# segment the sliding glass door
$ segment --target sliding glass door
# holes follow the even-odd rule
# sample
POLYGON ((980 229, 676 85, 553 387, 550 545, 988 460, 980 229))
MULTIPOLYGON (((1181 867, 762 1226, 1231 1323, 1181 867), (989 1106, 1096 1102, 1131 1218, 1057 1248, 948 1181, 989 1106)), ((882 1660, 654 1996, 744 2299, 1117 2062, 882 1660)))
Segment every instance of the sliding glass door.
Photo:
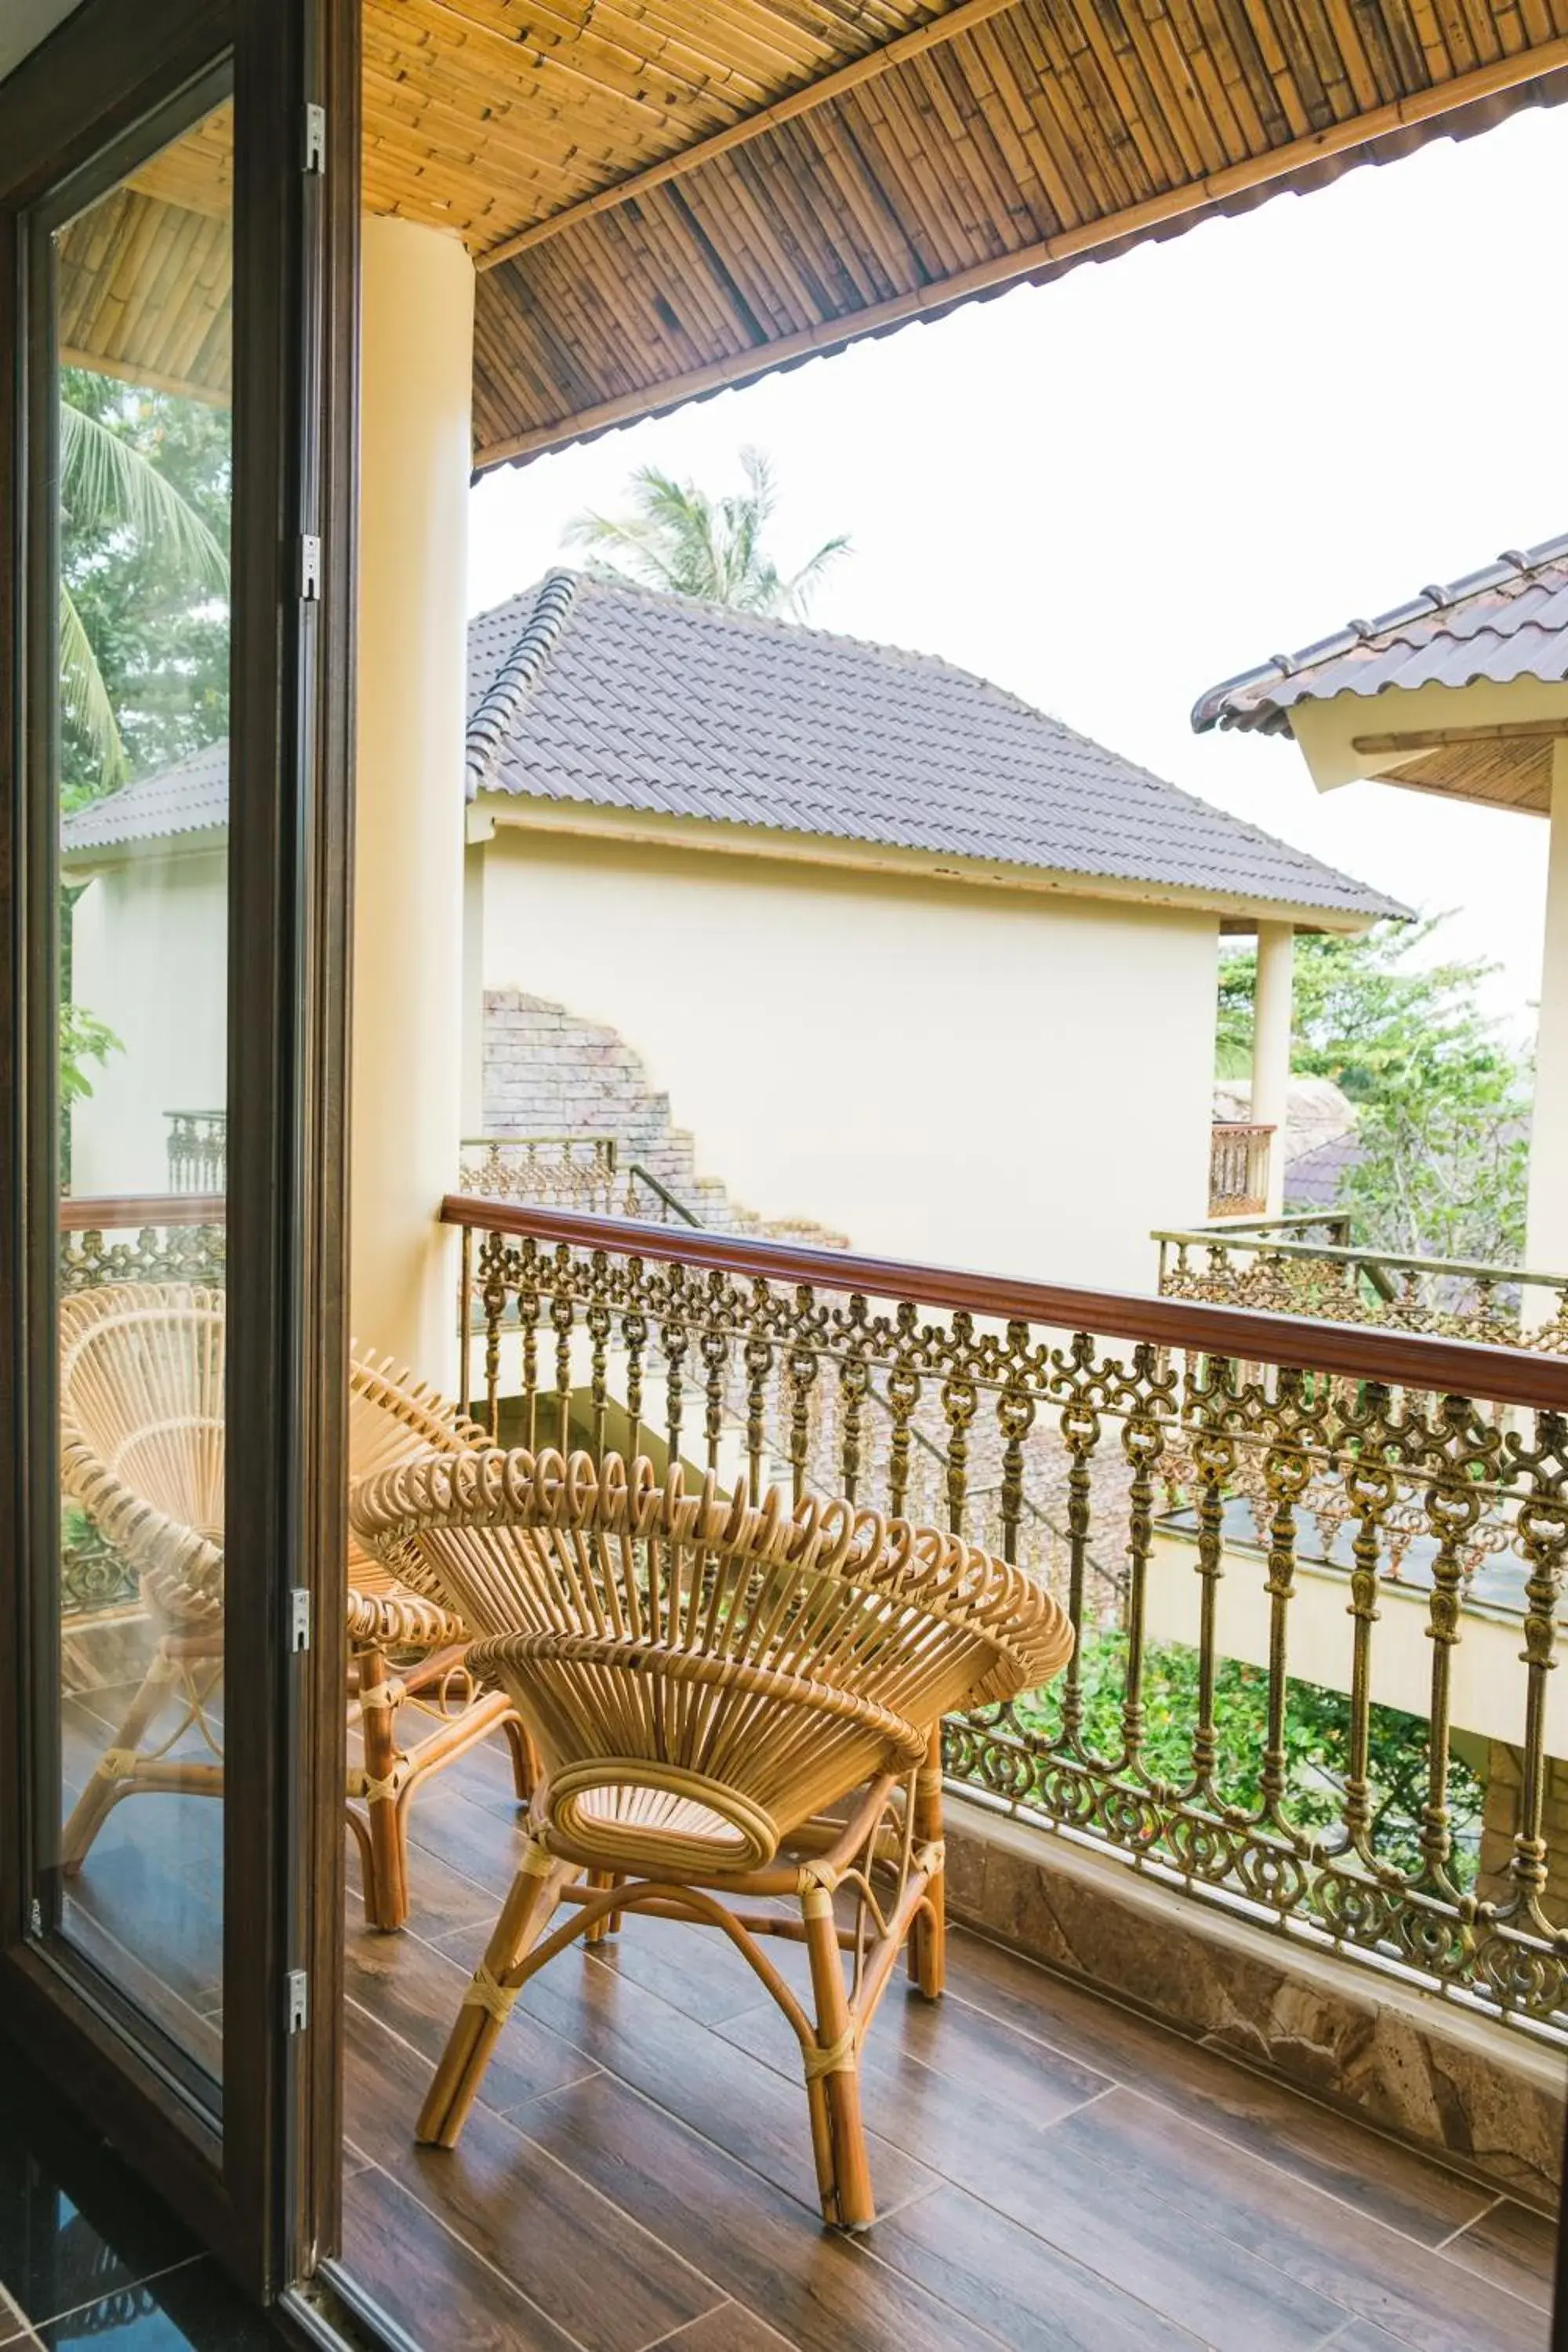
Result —
POLYGON ((7 1080, 0 1159, 0 1609, 14 1635, 0 1656, 0 1968, 11 2020, 254 2285, 268 2292, 306 2267, 333 2228, 337 1883, 341 1842, 323 1829, 342 1784, 341 1165, 354 196, 353 11, 325 0, 91 0, 0 89, 0 226, 5 321, 0 510, 5 517, 1 1047, 7 1080))

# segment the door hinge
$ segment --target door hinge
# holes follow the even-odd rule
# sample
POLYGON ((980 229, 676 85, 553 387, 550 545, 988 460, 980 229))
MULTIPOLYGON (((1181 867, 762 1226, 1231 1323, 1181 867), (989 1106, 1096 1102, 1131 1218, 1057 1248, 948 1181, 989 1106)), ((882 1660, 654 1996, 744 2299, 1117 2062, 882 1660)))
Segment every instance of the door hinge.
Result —
POLYGON ((311 1636, 311 1595, 307 1588, 291 1589, 289 1599, 289 1646, 292 1653, 301 1653, 310 1650, 311 1636))
POLYGON ((326 114, 324 107, 310 101, 305 108, 305 154, 304 168, 307 173, 324 173, 326 167, 326 114))
POLYGON ((290 2036, 306 2032, 309 2022, 309 1991, 307 1972, 301 1969, 288 1972, 285 1981, 286 2032, 290 2036))
POLYGON ((302 534, 300 542, 299 578, 298 593, 301 601, 319 601, 321 593, 321 565, 322 545, 319 534, 302 534))

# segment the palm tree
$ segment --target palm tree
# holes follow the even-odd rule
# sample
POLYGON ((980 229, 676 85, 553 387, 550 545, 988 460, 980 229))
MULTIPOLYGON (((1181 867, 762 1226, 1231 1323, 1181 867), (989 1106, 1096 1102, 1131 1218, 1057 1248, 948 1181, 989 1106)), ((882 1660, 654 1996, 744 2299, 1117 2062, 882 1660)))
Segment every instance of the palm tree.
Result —
MULTIPOLYGON (((226 595, 229 577, 226 552, 201 516, 143 454, 67 396, 60 407, 61 503, 68 523, 83 530, 123 530, 148 548, 157 548, 193 583, 226 595)), ((100 665, 69 588, 61 578, 59 627, 62 706, 67 718, 80 730, 99 762, 105 788, 124 781, 130 770, 124 744, 100 665)))
POLYGON ((744 612, 804 617, 825 572, 850 547, 847 534, 826 541, 798 570, 785 576, 763 547, 764 533, 777 505, 777 491, 767 457, 752 447, 740 453, 746 486, 742 493, 713 499, 693 483, 679 481, 651 464, 637 470, 629 485, 630 513, 619 519, 587 511, 566 527, 566 544, 591 550, 591 570, 744 612))

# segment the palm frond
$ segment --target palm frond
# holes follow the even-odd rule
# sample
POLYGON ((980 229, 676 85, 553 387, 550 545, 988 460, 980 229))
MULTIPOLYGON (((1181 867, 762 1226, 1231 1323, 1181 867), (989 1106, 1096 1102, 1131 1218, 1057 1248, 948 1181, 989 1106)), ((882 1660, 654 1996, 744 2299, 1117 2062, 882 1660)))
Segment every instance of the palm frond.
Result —
POLYGON ((204 519, 142 453, 84 411, 64 402, 60 407, 62 500, 74 520, 90 527, 119 523, 149 546, 165 550, 172 562, 186 568, 205 586, 226 593, 229 578, 227 554, 204 519))
POLYGON ((68 588, 60 583, 59 649, 61 701, 64 715, 81 732, 100 767, 105 790, 124 782, 129 772, 129 762, 109 692, 91 643, 68 588))
POLYGON ((827 542, 788 579, 764 549, 765 532, 778 503, 775 479, 765 453, 749 446, 739 453, 744 488, 713 499, 694 483, 679 481, 656 466, 644 465, 630 478, 628 514, 616 518, 590 511, 567 525, 564 543, 590 550, 592 570, 740 610, 765 614, 803 614, 827 565, 849 549, 847 534, 827 542))
POLYGON ((784 597, 792 610, 803 618, 824 573, 841 556, 851 551, 851 538, 846 533, 837 535, 822 545, 782 586, 784 597))

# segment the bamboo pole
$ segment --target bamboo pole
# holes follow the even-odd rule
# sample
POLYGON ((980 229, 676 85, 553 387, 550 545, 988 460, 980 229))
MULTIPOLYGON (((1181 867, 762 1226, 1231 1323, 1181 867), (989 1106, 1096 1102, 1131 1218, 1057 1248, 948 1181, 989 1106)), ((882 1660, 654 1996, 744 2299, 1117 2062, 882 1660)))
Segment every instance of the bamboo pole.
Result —
POLYGON ((961 0, 961 5, 810 84, 574 205, 506 238, 476 257, 476 268, 483 272, 601 213, 700 168, 703 163, 822 105, 1016 5, 1016 0, 961 0))

